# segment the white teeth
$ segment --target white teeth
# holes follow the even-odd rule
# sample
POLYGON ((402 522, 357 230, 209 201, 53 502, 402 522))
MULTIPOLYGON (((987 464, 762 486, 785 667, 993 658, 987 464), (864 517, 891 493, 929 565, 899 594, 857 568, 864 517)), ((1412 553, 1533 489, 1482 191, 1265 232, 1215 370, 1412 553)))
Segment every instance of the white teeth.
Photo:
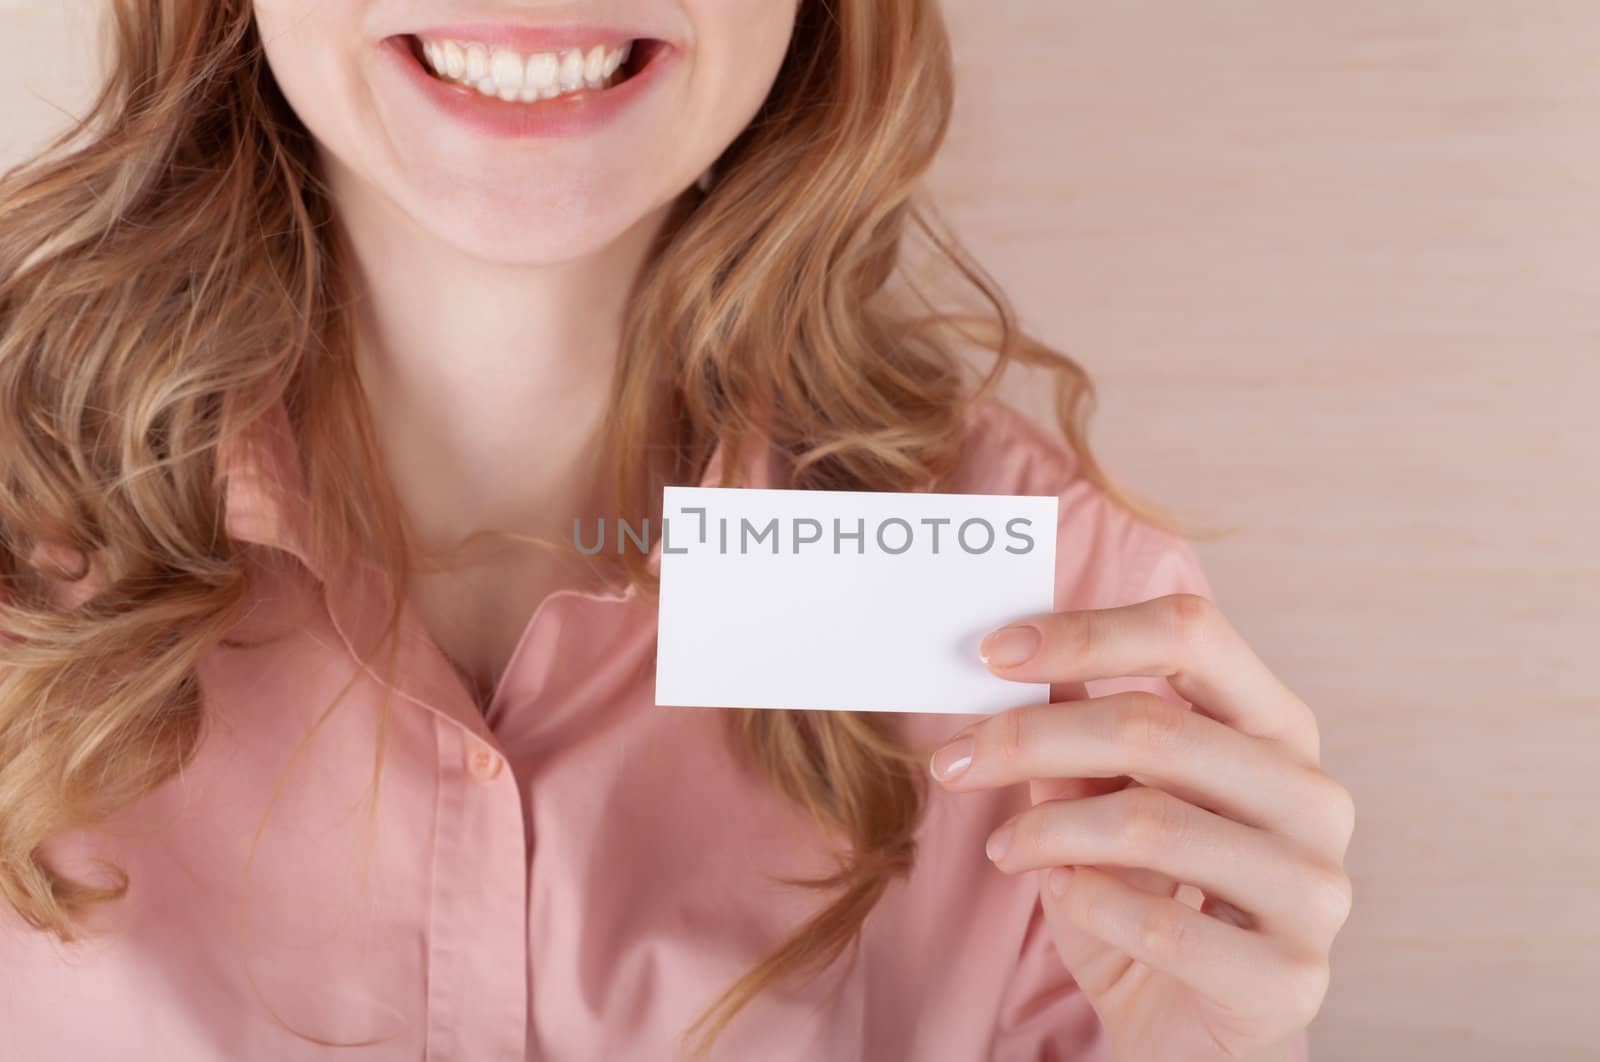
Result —
POLYGON ((599 88, 604 76, 602 72, 606 57, 606 49, 601 45, 596 45, 587 54, 584 61, 584 81, 591 88, 599 88))
POLYGON ((531 102, 540 98, 545 91, 558 92, 557 83, 559 72, 559 62, 554 54, 541 53, 530 56, 526 62, 524 80, 520 97, 524 102, 531 102))
POLYGON ((522 87, 525 64, 520 55, 505 51, 495 51, 490 62, 490 76, 497 87, 500 98, 507 100, 516 99, 522 87))
POLYGON ((631 54, 631 40, 612 50, 597 44, 586 51, 572 48, 558 53, 537 53, 526 57, 508 49, 491 49, 479 43, 427 39, 420 43, 426 65, 437 75, 501 100, 531 102, 585 89, 603 89, 631 54))
POLYGON ((454 42, 446 42, 442 45, 441 54, 443 71, 451 77, 461 77, 466 67, 466 57, 461 47, 454 42))
POLYGON ((561 60, 559 85, 563 91, 571 91, 582 85, 584 60, 582 52, 574 49, 563 53, 561 60))
POLYGON ((556 56, 550 53, 542 53, 529 57, 525 66, 526 85, 535 85, 540 89, 553 88, 558 84, 560 64, 556 56))

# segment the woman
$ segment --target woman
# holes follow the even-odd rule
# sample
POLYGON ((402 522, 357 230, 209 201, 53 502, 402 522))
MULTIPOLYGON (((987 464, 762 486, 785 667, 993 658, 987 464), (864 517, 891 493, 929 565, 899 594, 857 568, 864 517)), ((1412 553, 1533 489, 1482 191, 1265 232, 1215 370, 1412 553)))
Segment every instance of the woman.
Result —
POLYGON ((1126 501, 1083 442, 1090 387, 1074 363, 1021 335, 994 287, 916 207, 916 184, 942 139, 951 102, 951 58, 933 0, 626 0, 517 5, 489 0, 121 0, 105 89, 77 137, 9 177, 0 193, 0 573, 0 870, 5 1020, 11 1057, 570 1059, 1286 1058, 1298 1055, 1327 984, 1329 946, 1348 912, 1349 796, 1319 768, 1316 721, 1220 616, 1184 539, 1126 501), (1008 624, 975 647, 997 676, 1054 685, 1052 703, 969 720, 824 712, 655 708, 652 695, 655 553, 586 560, 568 545, 574 519, 650 516, 666 483, 1058 495, 1056 612, 1008 624), (1065 443, 986 397, 1011 362, 1055 374, 1065 443), (949 278, 986 300, 985 314, 954 314, 960 290, 925 293, 949 278), (992 355, 981 380, 962 369, 979 346, 992 355))

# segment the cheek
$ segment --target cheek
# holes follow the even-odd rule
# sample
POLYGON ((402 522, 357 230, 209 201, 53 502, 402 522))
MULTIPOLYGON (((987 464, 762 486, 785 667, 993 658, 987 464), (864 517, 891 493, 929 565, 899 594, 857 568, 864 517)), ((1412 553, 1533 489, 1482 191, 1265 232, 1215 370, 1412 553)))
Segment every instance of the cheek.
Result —
POLYGON ((351 131, 355 56, 342 52, 340 43, 357 41, 356 4, 326 0, 256 0, 254 7, 256 23, 266 60, 276 83, 301 121, 323 144, 349 143, 351 131))
POLYGON ((694 0, 688 4, 695 30, 695 75, 702 114, 712 118, 716 136, 725 141, 733 138, 750 120, 768 95, 792 38, 798 0, 694 0))

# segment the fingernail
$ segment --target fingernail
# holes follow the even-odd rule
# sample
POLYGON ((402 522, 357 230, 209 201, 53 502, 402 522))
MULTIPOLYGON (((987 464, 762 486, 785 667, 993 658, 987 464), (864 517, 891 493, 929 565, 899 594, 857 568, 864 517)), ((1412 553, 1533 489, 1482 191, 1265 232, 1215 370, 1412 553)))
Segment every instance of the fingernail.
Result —
POLYGON ((1042 640, 1040 630, 1030 625, 1019 625, 1000 628, 988 634, 981 642, 979 654, 984 663, 992 666, 1009 667, 1023 664, 1037 652, 1042 640))
POLYGON ((1047 886, 1052 895, 1058 898, 1064 895, 1071 882, 1072 875, 1072 868, 1066 867, 1055 867, 1050 872, 1047 879, 1047 886))
POLYGON ((1014 830, 1014 824, 1009 822, 1004 824, 992 833, 986 844, 986 855, 993 861, 997 861, 1003 857, 1010 847, 1014 830))
POLYGON ((940 748, 933 756, 930 765, 931 772, 936 779, 943 781, 952 779, 967 769, 971 762, 975 746, 972 737, 961 737, 940 748))

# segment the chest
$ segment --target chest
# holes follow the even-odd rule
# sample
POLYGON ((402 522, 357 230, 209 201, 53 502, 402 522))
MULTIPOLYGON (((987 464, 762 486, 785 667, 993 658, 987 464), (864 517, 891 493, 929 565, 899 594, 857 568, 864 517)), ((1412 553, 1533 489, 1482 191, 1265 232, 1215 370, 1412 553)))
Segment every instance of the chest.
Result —
POLYGON ((485 559, 453 570, 412 574, 406 594, 411 614, 450 665, 480 713, 487 712, 521 640, 545 599, 593 578, 560 558, 537 553, 485 559))
MULTIPOLYGON (((475 727, 419 697, 420 683, 386 699, 372 673, 341 650, 340 631, 311 622, 273 643, 219 657, 201 675, 213 726, 185 777, 140 807, 95 851, 125 867, 135 883, 117 934, 86 963, 60 964, 44 949, 10 957, 29 973, 17 1006, 47 1014, 54 998, 87 1001, 101 1013, 123 1006, 131 978, 159 970, 164 991, 146 991, 138 1021, 152 1049, 173 1060, 325 1058, 323 1043, 384 1045, 373 1058, 490 1060, 664 1058, 705 1005, 820 909, 823 895, 779 881, 833 871, 833 852, 813 823, 743 762, 723 710, 655 707, 652 695, 653 627, 616 603, 558 604, 521 639, 492 711, 475 727)), ((722 1039, 713 1060, 904 1057, 909 1044, 981 1058, 1003 980, 973 973, 1012 960, 1029 899, 982 860, 981 838, 999 810, 972 805, 935 809, 911 880, 897 882, 876 906, 853 959, 766 990, 722 1039)), ((115 1052, 86 1022, 71 1045, 84 1058, 115 1052)))

